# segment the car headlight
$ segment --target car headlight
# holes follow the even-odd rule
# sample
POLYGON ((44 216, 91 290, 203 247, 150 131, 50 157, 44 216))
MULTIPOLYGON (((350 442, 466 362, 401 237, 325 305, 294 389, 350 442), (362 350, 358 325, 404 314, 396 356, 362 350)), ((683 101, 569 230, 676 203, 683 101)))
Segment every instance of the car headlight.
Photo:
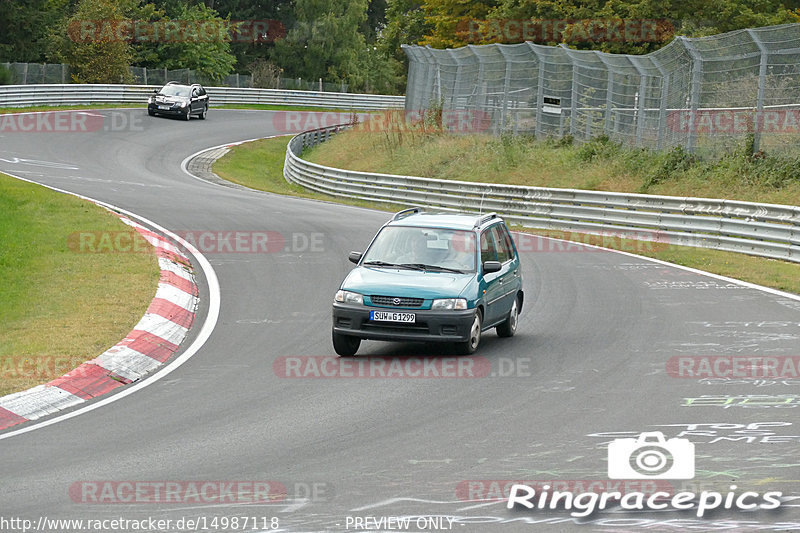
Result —
POLYGON ((435 299, 432 304, 431 309, 447 309, 462 310, 467 309, 467 303, 466 299, 460 298, 454 298, 450 299, 435 299))
POLYGON ((342 303, 359 304, 363 304, 363 297, 361 294, 344 290, 338 290, 335 296, 335 301, 342 303))
POLYGON ((183 101, 178 105, 182 108, 187 107, 188 103, 189 102, 183 101))

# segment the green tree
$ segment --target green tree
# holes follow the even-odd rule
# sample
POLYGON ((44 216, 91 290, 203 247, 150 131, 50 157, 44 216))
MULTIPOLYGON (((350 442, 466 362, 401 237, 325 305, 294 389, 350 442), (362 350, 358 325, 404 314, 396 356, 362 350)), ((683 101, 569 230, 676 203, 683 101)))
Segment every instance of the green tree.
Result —
POLYGON ((428 22, 420 1, 412 0, 389 0, 386 11, 386 23, 380 34, 377 43, 378 51, 393 71, 394 77, 395 92, 402 91, 405 86, 408 68, 408 59, 401 47, 402 44, 419 44, 424 36, 433 30, 433 25, 428 22))
POLYGON ((237 59, 231 52, 229 34, 224 31, 217 31, 212 35, 204 32, 201 28, 225 28, 230 25, 230 18, 221 18, 217 12, 202 4, 182 5, 174 18, 178 21, 182 29, 179 38, 158 44, 153 50, 157 58, 148 58, 148 62, 153 62, 169 69, 182 69, 186 68, 194 70, 206 81, 218 81, 233 71, 237 59))
POLYGON ((48 36, 52 28, 56 26, 64 19, 67 10, 68 0, 28 0, 24 1, 8 0, 0 0, 0 61, 19 62, 41 62, 46 59, 48 52, 48 36))
POLYGON ((118 37, 114 30, 115 23, 125 19, 122 7, 117 0, 79 0, 74 14, 69 17, 58 33, 52 34, 50 57, 58 61, 66 63, 71 67, 73 81, 80 83, 126 83, 134 81, 129 69, 133 56, 133 52, 129 43, 118 37), (95 26, 96 31, 86 33, 83 37, 72 31, 86 21, 103 22, 95 26))
POLYGON ((346 81, 352 84, 354 80, 363 83, 365 76, 361 70, 367 53, 367 46, 364 36, 357 30, 367 19, 367 0, 297 0, 295 4, 296 25, 287 33, 286 38, 276 43, 271 55, 273 62, 281 68, 291 77, 298 77, 309 80, 322 79, 335 82, 346 81))
POLYGON ((434 29, 423 38, 422 43, 437 48, 454 48, 468 44, 468 30, 470 22, 486 19, 499 2, 495 0, 426 0, 421 4, 427 15, 426 20, 434 29))

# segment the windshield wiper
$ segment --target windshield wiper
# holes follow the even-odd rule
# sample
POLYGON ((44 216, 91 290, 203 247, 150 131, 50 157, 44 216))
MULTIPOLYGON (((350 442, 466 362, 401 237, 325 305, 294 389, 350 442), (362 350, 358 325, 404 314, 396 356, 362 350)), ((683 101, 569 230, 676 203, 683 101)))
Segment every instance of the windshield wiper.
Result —
POLYGON ((362 262, 362 266, 374 266, 383 267, 404 268, 408 268, 408 265, 403 265, 392 263, 381 261, 368 261, 363 263, 362 262))
POLYGON ((432 265, 420 263, 405 263, 400 266, 403 266, 420 270, 433 270, 449 272, 462 274, 463 272, 462 270, 454 269, 437 265, 432 265))

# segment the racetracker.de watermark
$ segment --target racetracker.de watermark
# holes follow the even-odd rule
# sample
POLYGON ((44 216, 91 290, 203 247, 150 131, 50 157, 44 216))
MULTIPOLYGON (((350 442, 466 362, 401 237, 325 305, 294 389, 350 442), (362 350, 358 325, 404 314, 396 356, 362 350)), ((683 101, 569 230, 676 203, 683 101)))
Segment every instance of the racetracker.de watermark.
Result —
POLYGON ((800 109, 782 109, 758 111, 752 110, 716 109, 712 110, 679 110, 671 111, 667 117, 667 125, 670 130, 683 133, 691 132, 713 134, 773 133, 794 134, 800 133, 800 109))
POLYGON ((143 122, 143 115, 131 112, 107 111, 102 112, 73 110, 74 111, 53 111, 16 113, 0 115, 0 134, 11 133, 87 133, 133 131, 144 131, 143 122))
POLYGON ((453 133, 474 133, 486 131, 492 126, 492 116, 485 111, 473 109, 454 110, 444 110, 439 114, 433 114, 428 110, 394 110, 365 114, 355 114, 348 112, 278 111, 272 115, 272 128, 281 133, 297 133, 315 129, 348 125, 355 131, 372 132, 387 132, 424 131, 435 126, 453 133))
POLYGON ((72 41, 82 43, 119 42, 136 43, 221 42, 246 43, 266 43, 278 41, 286 36, 286 28, 279 20, 181 20, 173 19, 152 21, 124 19, 119 20, 99 19, 74 21, 70 23, 67 29, 68 36, 72 41))
POLYGON ((456 27, 456 34, 469 43, 495 42, 500 43, 518 43, 522 42, 545 43, 561 42, 572 43, 588 42, 595 43, 609 42, 620 43, 659 43, 671 40, 674 34, 674 25, 667 19, 632 19, 591 18, 587 19, 509 19, 465 20, 459 21, 456 27))
POLYGON ((788 379, 800 377, 800 356, 673 356, 666 363, 667 374, 674 378, 745 378, 758 379, 767 378, 788 379))
POLYGON ((0 359, 0 379, 21 378, 52 379, 59 377, 75 369, 81 373, 80 366, 87 359, 82 356, 59 356, 40 355, 36 356, 18 357, 5 356, 0 359))
MULTIPOLYGON (((596 234, 582 233, 568 231, 548 230, 546 237, 523 232, 512 232, 512 238, 518 253, 561 252, 573 253, 592 252, 603 252, 602 248, 626 251, 634 253, 665 251, 671 246, 668 236, 658 231, 638 230, 607 232, 601 232, 596 234)), ((536 201, 534 197, 530 200, 536 201)))
POLYGON ((287 496, 286 486, 282 482, 271 481, 202 480, 198 481, 146 481, 140 480, 122 481, 101 480, 97 481, 79 481, 72 484, 68 490, 71 500, 76 503, 87 504, 207 504, 211 505, 223 503, 241 504, 268 503, 285 500, 287 496))
MULTIPOLYGON (((320 232, 297 232, 286 234, 280 232, 263 230, 248 231, 232 230, 195 230, 173 232, 200 252, 206 254, 227 254, 234 253, 251 254, 274 253, 321 253, 325 251, 325 235, 320 232)), ((152 253, 151 244, 155 244, 156 240, 133 230, 123 231, 90 231, 74 232, 67 236, 67 246, 70 251, 77 253, 152 253)))
POLYGON ((460 500, 466 501, 493 500, 506 500, 509 496, 514 485, 522 484, 540 490, 550 490, 568 492, 574 495, 587 492, 597 493, 615 491, 625 494, 633 492, 640 492, 649 495, 658 492, 671 494, 675 491, 672 484, 663 480, 617 480, 595 479, 593 480, 466 480, 459 483, 456 488, 456 497, 460 500))

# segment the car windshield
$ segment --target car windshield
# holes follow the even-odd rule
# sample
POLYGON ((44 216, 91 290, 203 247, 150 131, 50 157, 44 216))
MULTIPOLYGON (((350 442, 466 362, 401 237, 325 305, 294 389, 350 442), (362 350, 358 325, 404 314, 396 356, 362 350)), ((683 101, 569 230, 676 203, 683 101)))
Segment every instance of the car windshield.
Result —
POLYGON ((163 87, 160 92, 161 95, 168 96, 172 96, 189 97, 191 93, 191 89, 189 87, 173 85, 169 85, 163 87))
POLYGON ((434 270, 468 272, 475 271, 476 253, 475 234, 469 231, 438 228, 399 226, 387 226, 382 229, 365 254, 362 264, 374 266, 402 266, 406 268, 417 268, 423 270, 434 270))

